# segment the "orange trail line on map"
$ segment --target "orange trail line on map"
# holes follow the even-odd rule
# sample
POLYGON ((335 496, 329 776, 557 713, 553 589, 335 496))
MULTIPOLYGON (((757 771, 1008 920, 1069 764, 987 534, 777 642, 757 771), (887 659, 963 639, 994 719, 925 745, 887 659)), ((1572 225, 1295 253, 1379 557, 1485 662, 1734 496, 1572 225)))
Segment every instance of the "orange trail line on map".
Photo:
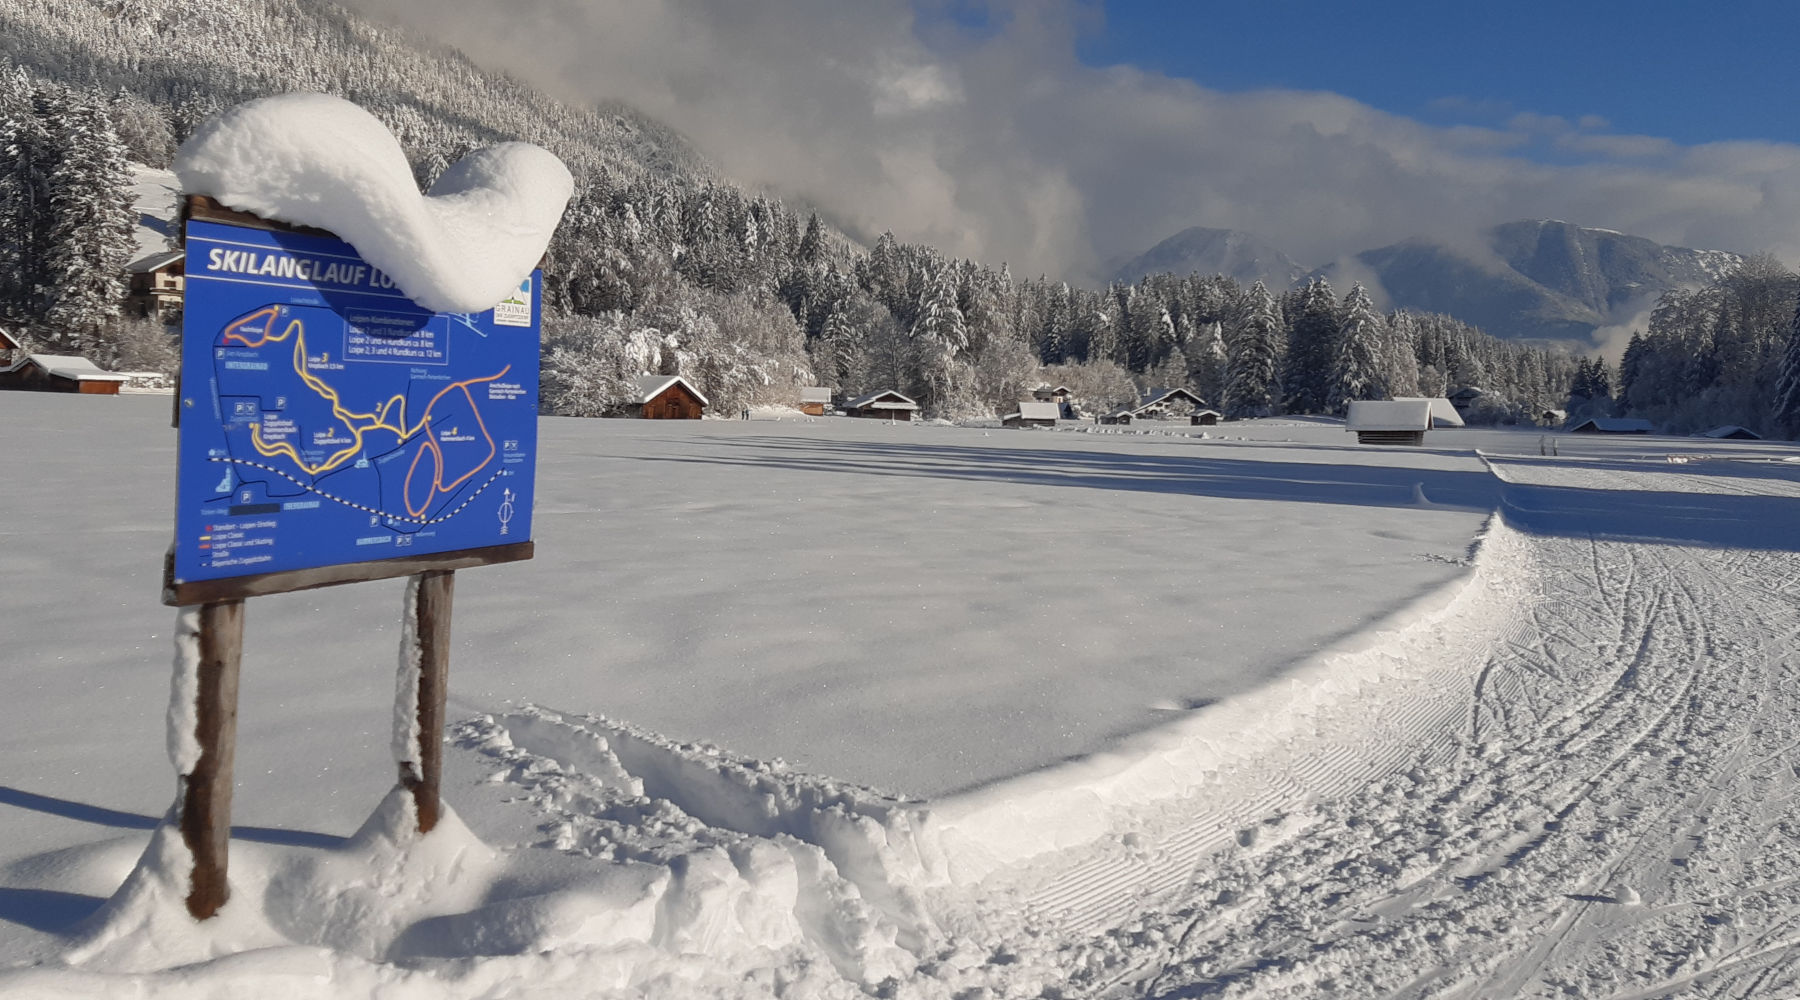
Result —
POLYGON ((237 320, 222 332, 222 341, 257 348, 295 338, 293 361, 296 372, 312 391, 331 402, 333 414, 345 422, 355 441, 317 465, 308 464, 289 442, 267 443, 260 436, 260 425, 252 425, 251 440, 257 451, 267 457, 285 456, 310 476, 337 469, 361 452, 364 434, 381 429, 395 434, 400 441, 424 431, 424 441, 409 471, 404 500, 410 515, 420 517, 437 495, 455 489, 486 465, 485 461, 449 484, 442 483, 443 453, 429 430, 433 408, 450 391, 462 389, 492 456, 495 444, 467 387, 503 378, 510 370, 510 364, 496 374, 450 383, 431 398, 418 422, 408 429, 405 394, 396 394, 372 413, 361 413, 345 408, 337 391, 307 369, 304 326, 299 319, 292 320, 279 334, 272 333, 280 310, 273 305, 237 320), (416 510, 411 499, 411 473, 425 450, 431 449, 436 466, 431 493, 416 510), (261 335, 253 340, 240 330, 266 316, 261 335), (388 419, 397 405, 401 415, 397 426, 388 419), (367 426, 358 426, 354 421, 368 421, 367 426))

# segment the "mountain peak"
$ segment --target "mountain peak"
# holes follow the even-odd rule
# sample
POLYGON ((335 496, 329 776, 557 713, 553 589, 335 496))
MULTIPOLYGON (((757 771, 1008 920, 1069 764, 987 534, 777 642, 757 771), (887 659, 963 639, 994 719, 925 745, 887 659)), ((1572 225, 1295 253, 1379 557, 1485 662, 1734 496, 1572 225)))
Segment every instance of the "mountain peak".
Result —
POLYGON ((1129 283, 1155 273, 1193 274, 1223 274, 1246 284, 1260 280, 1277 292, 1289 288, 1306 270, 1286 254, 1258 236, 1239 230, 1195 226, 1178 232, 1116 269, 1113 280, 1129 283))

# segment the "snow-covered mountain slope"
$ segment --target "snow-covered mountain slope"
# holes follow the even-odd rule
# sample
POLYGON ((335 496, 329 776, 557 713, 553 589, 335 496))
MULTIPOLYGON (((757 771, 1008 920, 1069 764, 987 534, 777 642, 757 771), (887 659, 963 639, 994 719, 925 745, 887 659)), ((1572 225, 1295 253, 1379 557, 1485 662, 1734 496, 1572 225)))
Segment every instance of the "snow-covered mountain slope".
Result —
POLYGON ((366 107, 389 122, 412 155, 424 147, 446 147, 449 161, 468 149, 509 140, 531 141, 556 152, 579 177, 595 170, 707 177, 713 170, 676 132, 626 106, 605 104, 589 109, 562 103, 501 74, 487 72, 457 52, 359 16, 324 0, 222 0, 206 3, 171 0, 8 0, 0 5, 0 56, 52 80, 110 92, 122 88, 175 111, 177 138, 208 115, 248 99, 300 90, 334 93, 366 107))
POLYGON ((1353 273, 1335 265, 1317 272, 1337 282, 1373 275, 1389 307, 1446 313, 1502 338, 1536 340, 1585 340, 1600 326, 1627 322, 1652 306, 1664 291, 1712 282, 1736 269, 1744 259, 1736 254, 1662 245, 1644 238, 1552 220, 1510 222, 1487 231, 1484 242, 1492 254, 1484 257, 1419 239, 1357 253, 1353 273))
POLYGON ((1191 227, 1172 236, 1115 269, 1113 280, 1129 284, 1151 274, 1170 273, 1183 276, 1194 273, 1205 275, 1223 274, 1247 285, 1260 280, 1277 294, 1294 284, 1305 274, 1305 269, 1280 250, 1259 237, 1238 230, 1191 227))

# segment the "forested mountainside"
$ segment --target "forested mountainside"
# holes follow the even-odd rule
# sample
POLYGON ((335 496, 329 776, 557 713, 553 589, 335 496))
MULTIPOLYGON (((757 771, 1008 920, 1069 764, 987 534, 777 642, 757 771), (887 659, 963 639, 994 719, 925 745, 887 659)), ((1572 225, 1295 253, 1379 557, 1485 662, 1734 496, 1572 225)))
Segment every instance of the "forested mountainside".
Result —
POLYGON ((0 58, 65 86, 113 95, 124 90, 121 130, 135 156, 151 166, 166 167, 175 145, 209 115, 246 99, 292 90, 336 93, 369 109, 388 123, 410 155, 433 172, 473 147, 508 139, 525 139, 551 149, 580 176, 599 170, 708 178, 712 169, 677 133, 620 104, 581 108, 556 101, 501 74, 484 71, 454 50, 432 45, 401 30, 375 24, 334 5, 306 0, 0 0, 0 58))
POLYGON ((320 0, 0 0, 0 58, 9 64, 0 104, 0 255, 4 319, 36 343, 86 349, 104 363, 149 363, 151 338, 114 318, 123 253, 115 229, 130 218, 129 199, 116 193, 125 156, 156 165, 207 115, 244 99, 303 88, 338 93, 364 105, 393 127, 423 184, 469 147, 501 139, 528 138, 562 155, 577 177, 577 191, 547 259, 544 400, 553 412, 601 415, 629 405, 638 373, 687 374, 721 410, 796 400, 801 385, 827 384, 846 396, 896 387, 946 418, 1004 413, 1041 381, 1065 382, 1088 411, 1125 404, 1147 387, 1185 383, 1231 415, 1341 411, 1350 399, 1482 388, 1481 417, 1497 421, 1532 420, 1550 408, 1611 409, 1611 376, 1600 362, 1500 341, 1445 315, 1378 311, 1360 286, 1339 297, 1321 278, 1286 292, 1220 275, 1158 273, 1102 289, 1073 288, 1049 277, 1019 280, 995 263, 957 260, 886 235, 866 250, 839 239, 817 218, 721 179, 673 132, 625 108, 577 109, 320 0))

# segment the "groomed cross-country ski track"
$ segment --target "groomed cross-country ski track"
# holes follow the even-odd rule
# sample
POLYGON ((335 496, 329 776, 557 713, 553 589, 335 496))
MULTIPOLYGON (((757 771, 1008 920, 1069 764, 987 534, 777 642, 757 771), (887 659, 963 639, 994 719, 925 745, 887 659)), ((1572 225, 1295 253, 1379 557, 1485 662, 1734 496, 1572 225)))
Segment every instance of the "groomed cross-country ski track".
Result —
MULTIPOLYGON (((622 826, 598 804, 619 781, 639 780, 650 797, 700 813, 698 840, 789 836, 820 845, 907 951, 888 981, 930 995, 1500 997, 1756 997, 1800 994, 1800 654, 1800 573, 1790 507, 1800 488, 1790 476, 1689 473, 1684 466, 1489 458, 1501 498, 1460 592, 1301 669, 1289 680, 1208 710, 1124 749, 928 806, 881 801, 746 762, 667 745, 599 719, 575 720, 540 708, 464 726, 462 746, 509 756, 565 848, 589 843, 621 856, 622 826), (696 793, 695 768, 741 791, 746 809, 730 809, 731 794, 696 793), (569 792, 585 781, 600 799, 569 792)), ((834 945, 850 966, 869 954, 834 945)))

